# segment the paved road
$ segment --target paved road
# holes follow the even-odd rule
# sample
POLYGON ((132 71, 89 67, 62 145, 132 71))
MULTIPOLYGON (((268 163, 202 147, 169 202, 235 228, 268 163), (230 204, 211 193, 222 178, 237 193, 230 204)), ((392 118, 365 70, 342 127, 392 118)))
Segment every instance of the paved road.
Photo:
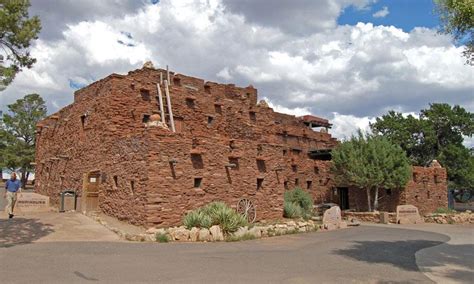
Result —
POLYGON ((279 283, 433 283, 428 272, 433 268, 450 267, 449 281, 461 283, 472 282, 473 276, 472 254, 474 245, 469 235, 473 227, 446 226, 442 230, 453 228, 468 235, 460 239, 461 246, 448 243, 451 239, 448 235, 434 232, 429 228, 422 231, 411 228, 404 229, 394 226, 365 226, 337 231, 302 234, 235 243, 170 243, 166 244, 150 243, 104 242, 39 242, 23 245, 15 245, 5 248, 0 248, 0 283, 81 283, 90 282, 125 283, 279 283), (432 252, 420 257, 420 253, 437 247, 443 247, 442 255, 432 252), (432 260, 423 262, 424 256, 437 258, 432 260), (419 265, 420 259, 423 265, 421 272, 419 265))

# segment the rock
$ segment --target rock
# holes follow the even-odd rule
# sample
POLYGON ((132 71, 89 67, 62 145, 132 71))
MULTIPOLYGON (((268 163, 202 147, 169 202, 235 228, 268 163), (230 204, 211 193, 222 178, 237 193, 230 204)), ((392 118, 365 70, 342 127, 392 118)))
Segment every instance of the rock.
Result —
POLYGON ((301 232, 306 232, 307 231, 306 227, 299 227, 298 231, 301 232))
POLYGON ((261 228, 259 227, 254 227, 248 230, 248 234, 252 235, 256 238, 261 238, 262 236, 261 228))
POLYGON ((210 227, 209 231, 210 231, 212 239, 212 241, 223 241, 224 239, 224 237, 220 227, 217 225, 213 225, 215 226, 210 227))
POLYGON ((206 241, 211 241, 211 235, 209 230, 205 228, 203 228, 199 230, 198 239, 199 241, 203 241, 208 242, 206 241))
POLYGON ((237 231, 233 233, 233 236, 239 238, 246 234, 247 232, 248 234, 248 227, 246 226, 244 227, 240 227, 237 231))
POLYGON ((342 220, 341 215, 341 211, 339 207, 338 206, 334 206, 324 212, 323 217, 323 225, 329 225, 325 227, 329 228, 338 228, 340 223, 342 220))
POLYGON ((343 221, 341 221, 339 225, 339 228, 342 229, 347 228, 348 225, 347 222, 343 221))
POLYGON ((286 223, 289 227, 296 227, 297 225, 295 221, 290 221, 286 223))
POLYGON ((174 239, 178 241, 189 241, 190 231, 185 228, 178 228, 174 233, 174 239))
POLYGON ((156 241, 156 235, 154 234, 146 234, 145 237, 145 241, 149 242, 153 242, 156 241))
POLYGON ((163 230, 164 229, 160 229, 153 227, 146 230, 147 235, 148 234, 156 234, 159 230, 163 230))
POLYGON ((194 242, 198 241, 199 237, 199 232, 200 232, 199 228, 194 227, 192 228, 191 228, 189 236, 190 241, 194 242))
POLYGON ((297 221, 297 226, 300 227, 304 227, 308 224, 306 222, 300 221, 298 223, 297 221))
POLYGON ((351 221, 346 225, 351 226, 360 226, 361 223, 359 223, 361 222, 355 219, 351 219, 351 221))
POLYGON ((419 214, 418 208, 412 205, 398 205, 396 209, 397 215, 397 223, 402 224, 416 224, 423 223, 423 221, 419 214))

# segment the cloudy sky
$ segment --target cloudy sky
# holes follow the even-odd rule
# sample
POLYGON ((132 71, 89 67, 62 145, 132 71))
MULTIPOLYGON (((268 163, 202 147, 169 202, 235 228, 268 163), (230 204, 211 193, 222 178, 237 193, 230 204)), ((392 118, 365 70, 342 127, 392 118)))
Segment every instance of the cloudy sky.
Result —
POLYGON ((407 113, 416 113, 433 101, 460 105, 474 112, 474 67, 466 66, 461 55, 462 47, 453 45, 449 37, 436 33, 437 21, 431 0, 175 0, 32 0, 30 14, 40 16, 44 28, 30 51, 38 61, 34 67, 19 74, 12 85, 0 94, 0 109, 28 93, 37 92, 47 100, 49 112, 54 112, 73 101, 73 91, 112 73, 125 73, 140 67, 148 60, 161 67, 169 65, 171 70, 209 80, 246 86, 251 84, 258 89, 260 98, 264 98, 278 111, 299 115, 310 113, 330 119, 334 125, 332 132, 337 137, 349 136, 357 128, 366 128, 370 121, 392 109, 407 113))

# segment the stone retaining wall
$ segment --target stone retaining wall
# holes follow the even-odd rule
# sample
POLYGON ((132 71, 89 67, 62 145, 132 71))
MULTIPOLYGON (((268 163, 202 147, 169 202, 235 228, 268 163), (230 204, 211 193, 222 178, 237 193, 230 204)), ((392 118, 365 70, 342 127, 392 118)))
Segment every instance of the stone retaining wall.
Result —
MULTIPOLYGON (((358 221, 363 222, 380 223, 380 212, 343 212, 343 218, 347 219, 348 220, 354 219, 358 221)), ((389 222, 392 223, 396 223, 396 213, 389 213, 389 222)))
POLYGON ((473 213, 469 211, 469 212, 456 213, 442 214, 435 213, 424 217, 425 222, 429 223, 448 224, 474 224, 474 215, 473 213))

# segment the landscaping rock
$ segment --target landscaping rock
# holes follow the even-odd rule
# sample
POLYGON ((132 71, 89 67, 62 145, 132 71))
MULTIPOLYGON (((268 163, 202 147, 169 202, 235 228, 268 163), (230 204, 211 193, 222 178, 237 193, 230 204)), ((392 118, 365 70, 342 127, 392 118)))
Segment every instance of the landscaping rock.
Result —
POLYGON ((240 227, 237 231, 233 233, 233 236, 237 238, 240 238, 247 233, 248 233, 248 227, 246 226, 244 227, 240 227))
POLYGON ((348 225, 347 222, 343 221, 341 221, 339 225, 339 228, 342 229, 347 228, 348 225))
POLYGON ((199 232, 200 232, 199 228, 194 227, 192 228, 191 228, 189 236, 190 241, 196 242, 197 240, 198 242, 199 236, 199 232))
POLYGON ((215 226, 210 227, 209 231, 210 231, 212 239, 212 241, 223 241, 224 239, 224 237, 221 228, 217 225, 213 225, 215 226))
POLYGON ((259 227, 254 227, 248 230, 248 234, 252 235, 256 238, 261 238, 262 236, 261 228, 259 227))
POLYGON ((208 242, 206 241, 211 241, 211 235, 209 230, 205 228, 201 228, 203 229, 200 229, 199 233, 198 238, 199 241, 203 241, 208 242))

